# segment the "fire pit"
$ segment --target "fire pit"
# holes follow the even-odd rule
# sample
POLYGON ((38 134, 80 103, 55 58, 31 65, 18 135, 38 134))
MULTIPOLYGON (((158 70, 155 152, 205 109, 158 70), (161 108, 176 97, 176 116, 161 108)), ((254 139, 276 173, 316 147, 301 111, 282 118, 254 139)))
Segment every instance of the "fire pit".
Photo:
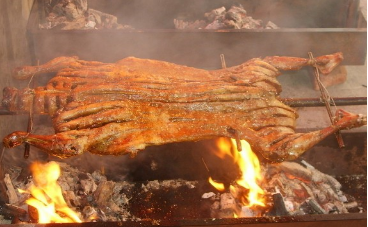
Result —
MULTIPOLYGON (((304 201, 309 211, 302 215, 288 213, 285 204, 285 195, 279 192, 286 189, 281 182, 267 192, 274 207, 267 210, 268 214, 257 217, 248 216, 235 218, 227 213, 213 208, 215 203, 221 203, 220 195, 230 195, 229 185, 234 184, 239 169, 230 161, 218 159, 209 148, 216 142, 212 140, 189 143, 177 143, 148 148, 133 159, 126 157, 105 157, 102 163, 101 158, 86 154, 80 157, 61 160, 54 157, 47 157, 35 149, 31 149, 29 158, 61 162, 62 169, 70 171, 69 181, 74 172, 79 189, 75 191, 75 195, 99 204, 99 210, 88 210, 101 213, 97 218, 85 217, 86 223, 66 223, 62 226, 150 226, 154 225, 169 226, 220 226, 224 225, 245 226, 282 226, 286 225, 311 226, 324 226, 366 225, 366 133, 364 129, 341 134, 347 147, 341 149, 337 146, 335 136, 330 136, 293 162, 303 167, 301 171, 315 169, 333 178, 342 185, 341 190, 347 198, 345 202, 350 213, 332 209, 326 213, 315 202, 318 198, 304 201), (119 185, 118 189, 126 197, 120 197, 120 207, 130 213, 121 219, 103 219, 108 212, 100 207, 114 208, 108 201, 108 197, 114 195, 114 185, 119 185), (225 185, 225 191, 221 192, 208 183, 208 176, 225 185), (89 181, 91 175, 106 183, 98 184, 92 193, 93 184, 89 181), (86 197, 78 195, 82 191, 86 197), (93 164, 81 165, 88 162, 93 164)), ((36 0, 28 26, 28 30, 32 44, 31 49, 34 64, 39 64, 61 55, 78 55, 87 60, 96 60, 111 62, 129 55, 169 61, 204 68, 218 68, 220 62, 218 56, 225 56, 226 64, 230 66, 249 58, 261 55, 284 55, 306 57, 305 54, 311 51, 316 55, 344 50, 346 65, 365 63, 366 31, 360 18, 357 22, 357 1, 349 1, 350 10, 346 10, 346 4, 333 4, 332 12, 341 11, 341 18, 334 21, 328 21, 320 28, 309 28, 312 19, 306 24, 296 28, 292 25, 282 26, 289 16, 299 10, 287 10, 281 3, 276 11, 284 13, 282 18, 274 22, 281 27, 276 30, 227 30, 205 31, 192 30, 178 31, 169 26, 164 17, 160 19, 161 26, 157 26, 157 21, 146 23, 138 22, 137 17, 129 16, 131 7, 136 8, 136 16, 146 9, 141 6, 147 3, 139 1, 123 4, 118 1, 111 1, 109 6, 101 6, 100 1, 90 1, 92 6, 122 18, 122 22, 133 25, 133 30, 67 31, 54 29, 50 30, 37 29, 40 22, 38 16, 43 12, 39 1, 36 0), (262 48, 254 48, 245 43, 254 43, 256 39, 262 48), (156 48, 169 40, 171 48, 156 48), (240 40, 245 41, 242 51, 238 50, 240 40), (325 46, 332 40, 336 41, 335 46, 325 46), (126 15, 119 14, 117 9, 122 9, 126 15), (129 42, 133 45, 120 45, 121 42, 129 42), (214 51, 213 46, 220 43, 220 47, 214 51), (106 49, 108 54, 101 53, 101 49, 106 49), (299 48, 289 48, 305 43, 299 48), (200 57, 197 51, 206 53, 200 57), (148 39, 154 43, 147 43, 148 39), (272 40, 279 40, 277 44, 272 40)), ((19 207, 2 204, 0 208, 1 214, 6 215, 15 222, 11 226, 22 226, 30 220, 31 213, 19 207)), ((284 101, 294 107, 321 106, 322 102, 318 99, 295 99, 285 96, 284 101)), ((336 98, 337 105, 366 105, 366 97, 336 98)), ((24 183, 31 175, 28 169, 28 164, 21 164, 23 173, 13 175, 13 183, 20 181, 24 183)), ((254 17, 262 16, 258 3, 241 1, 245 8, 254 13, 254 17)), ((308 178, 300 180, 303 190, 292 189, 300 196, 309 192, 307 183, 320 184, 308 178)), ((42 116, 34 119, 34 125, 42 126, 32 130, 48 130, 47 125, 48 119, 42 116)), ((189 1, 197 12, 204 12, 221 6, 224 2, 201 8, 193 1, 189 1)), ((178 1, 167 2, 158 0, 154 5, 168 4, 167 8, 174 9, 183 4, 178 1)), ((305 14, 327 10, 323 4, 312 4, 314 8, 305 10, 305 14)), ((278 172, 288 167, 272 167, 270 173, 278 172)), ((73 203, 73 194, 64 194, 68 203, 73 203)), ((14 162, 5 162, 11 166, 5 170, 12 170, 14 162)), ((173 18, 178 15, 175 11, 169 11, 173 18)), ((168 9, 158 8, 155 13, 159 13, 168 9)), ((268 164, 261 160, 261 164, 265 169, 268 164)), ((14 114, 2 110, 1 114, 14 114)), ((310 129, 297 129, 303 133, 310 129)), ((61 224, 47 224, 47 226, 58 226, 61 224)), ((292 179, 289 173, 285 179, 292 179)), ((64 175, 62 179, 67 181, 68 177, 64 175)), ((35 226, 45 226, 42 224, 31 224, 35 226)), ((272 179, 278 183, 281 179, 272 179)), ((229 211, 237 209, 232 206, 229 211)))
MULTIPOLYGON (((83 160, 93 161, 99 165, 99 171, 91 175, 95 178, 106 182, 95 189, 97 193, 95 200, 99 198, 107 198, 110 191, 108 184, 118 184, 112 182, 119 182, 121 193, 128 196, 124 210, 127 220, 114 222, 109 221, 95 220, 97 222, 79 223, 66 223, 62 225, 71 226, 89 225, 96 226, 149 226, 153 225, 174 226, 214 226, 230 224, 240 226, 252 224, 269 226, 291 224, 318 226, 322 222, 326 225, 347 224, 364 225, 366 221, 366 185, 365 162, 361 161, 367 157, 365 149, 366 139, 365 133, 349 133, 342 135, 347 142, 353 139, 361 141, 350 148, 350 146, 342 150, 337 146, 335 138, 332 136, 311 150, 311 153, 300 158, 294 163, 302 163, 306 161, 317 168, 321 168, 337 163, 333 168, 323 168, 327 171, 338 173, 345 172, 346 173, 335 178, 342 184, 341 190, 349 196, 355 197, 357 203, 356 210, 351 213, 329 214, 319 214, 315 210, 313 214, 296 215, 282 214, 258 217, 234 218, 212 218, 211 211, 212 201, 205 199, 203 195, 209 192, 220 193, 208 183, 207 179, 210 174, 216 179, 222 179, 230 181, 237 169, 222 160, 215 157, 208 147, 214 146, 212 140, 195 143, 173 144, 158 148, 148 149, 149 155, 142 152, 134 159, 125 159, 121 157, 107 166, 100 162, 94 157, 82 157, 83 160), (118 173, 113 166, 120 162, 127 163, 127 168, 141 168, 142 163, 150 163, 149 167, 145 169, 143 178, 142 171, 122 171, 128 181, 122 181, 117 178, 118 173), (174 157, 179 164, 186 165, 192 164, 190 169, 183 169, 181 165, 170 165, 164 161, 174 157), (331 156, 336 159, 320 163, 320 160, 331 156), (205 167, 203 163, 203 156, 205 160, 214 159, 205 167), (105 172, 108 179, 104 181, 101 169, 105 172), (174 173, 165 176, 161 171, 174 173), (188 152, 190 148, 191 160, 188 160, 188 152), (344 166, 355 163, 350 169, 344 166), (194 177, 192 172, 202 173, 194 177), (103 188, 104 195, 98 195, 103 188), (226 176, 222 174, 227 171, 230 175, 226 176), (362 208, 363 214, 358 210, 362 208), (190 176, 185 180, 185 175, 190 176), (156 163, 155 167, 152 163, 156 163)), ((78 160, 68 160, 73 167, 61 163, 62 168, 67 172, 61 178, 61 185, 66 184, 67 178, 89 179, 85 173, 74 168, 79 168, 78 160)), ((65 194, 68 201, 73 198, 65 194)), ((87 190, 88 186, 83 186, 83 190, 87 190)), ((25 177, 29 174, 25 169, 25 177)), ((106 205, 108 200, 101 202, 106 205)), ((52 226, 57 224, 49 224, 46 226, 52 226)), ((31 151, 33 154, 38 151, 31 151)))

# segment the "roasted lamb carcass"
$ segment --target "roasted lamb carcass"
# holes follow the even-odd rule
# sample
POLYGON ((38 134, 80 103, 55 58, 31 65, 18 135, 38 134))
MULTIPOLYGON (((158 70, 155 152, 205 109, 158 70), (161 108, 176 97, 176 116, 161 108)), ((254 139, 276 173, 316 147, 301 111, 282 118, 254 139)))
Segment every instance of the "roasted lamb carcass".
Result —
POLYGON ((14 112, 28 112, 32 106, 33 113, 43 113, 51 115, 56 134, 52 135, 36 135, 27 132, 17 131, 5 137, 3 141, 4 145, 9 148, 28 143, 50 154, 61 157, 68 157, 77 155, 87 151, 102 155, 118 155, 137 152, 148 146, 174 142, 193 141, 223 136, 246 140, 252 145, 252 149, 271 161, 278 162, 294 159, 323 139, 338 130, 366 125, 366 117, 346 112, 342 110, 337 111, 338 119, 335 125, 321 130, 307 133, 295 133, 294 129, 297 113, 279 100, 281 85, 275 78, 281 74, 279 70, 296 70, 309 65, 317 66, 322 73, 327 74, 343 59, 341 52, 330 55, 322 56, 312 60, 302 58, 273 56, 262 59, 255 58, 237 66, 211 71, 178 65, 166 62, 129 57, 112 64, 79 60, 75 57, 59 57, 41 66, 27 66, 15 69, 15 78, 26 79, 37 74, 56 72, 55 76, 43 87, 22 90, 6 87, 4 91, 3 106, 14 112))

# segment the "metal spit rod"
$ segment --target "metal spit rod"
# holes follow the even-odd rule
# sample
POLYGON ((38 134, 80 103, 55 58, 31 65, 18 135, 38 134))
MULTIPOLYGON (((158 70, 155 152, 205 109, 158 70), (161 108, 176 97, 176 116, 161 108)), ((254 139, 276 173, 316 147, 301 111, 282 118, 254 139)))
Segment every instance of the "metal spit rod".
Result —
MULTIPOLYGON (((325 103, 319 98, 281 98, 280 101, 281 101, 285 104, 291 107, 297 108, 298 107, 324 107, 325 103)), ((367 97, 341 97, 339 98, 333 98, 335 107, 336 106, 348 106, 363 105, 367 105, 367 97)), ((7 115, 30 114, 28 113, 20 113, 14 112, 4 109, 0 107, 0 115, 7 115)))

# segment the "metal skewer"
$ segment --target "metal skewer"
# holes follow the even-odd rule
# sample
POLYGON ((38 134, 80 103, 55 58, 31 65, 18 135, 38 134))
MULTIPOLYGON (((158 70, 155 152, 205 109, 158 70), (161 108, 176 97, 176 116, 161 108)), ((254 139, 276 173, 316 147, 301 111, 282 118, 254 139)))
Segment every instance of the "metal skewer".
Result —
POLYGON ((225 69, 226 68, 226 64, 224 54, 220 54, 221 64, 223 69, 225 69))
MULTIPOLYGON (((33 100, 30 105, 30 108, 28 118, 27 133, 30 133, 32 131, 33 125, 33 100)), ((25 144, 24 157, 26 160, 29 156, 30 152, 30 144, 26 143, 25 144)), ((29 87, 33 88, 35 85, 35 80, 33 79, 34 75, 33 75, 30 80, 28 86, 29 87)), ((37 64, 38 66, 39 64, 39 60, 37 64)))
MULTIPOLYGON (((330 103, 330 98, 326 89, 322 83, 320 79, 320 76, 319 71, 316 65, 314 65, 313 64, 315 77, 320 91, 321 92, 321 96, 327 110, 327 112, 329 116, 331 124, 334 125, 336 120, 332 113, 330 103)), ((335 134, 339 147, 341 148, 345 147, 343 139, 341 134, 338 130, 335 134)), ((310 52, 308 52, 310 59, 313 63, 314 59, 313 54, 310 52)))

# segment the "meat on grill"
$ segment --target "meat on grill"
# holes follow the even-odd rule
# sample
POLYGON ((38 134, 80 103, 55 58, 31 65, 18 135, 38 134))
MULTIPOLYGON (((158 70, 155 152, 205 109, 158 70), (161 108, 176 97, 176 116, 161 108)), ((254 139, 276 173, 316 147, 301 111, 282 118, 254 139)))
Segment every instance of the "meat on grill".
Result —
POLYGON ((129 57, 112 64, 80 60, 76 57, 59 57, 39 66, 26 66, 15 69, 15 78, 24 79, 44 73, 57 73, 45 86, 21 90, 8 87, 4 88, 3 106, 14 112, 26 112, 32 109, 33 113, 48 114, 52 117, 56 135, 37 135, 17 130, 3 139, 4 146, 10 148, 27 143, 39 148, 50 154, 64 158, 87 152, 103 155, 118 155, 137 152, 147 146, 164 144, 173 142, 194 141, 223 136, 247 140, 254 150, 270 161, 278 162, 294 159, 323 139, 338 130, 366 125, 366 116, 358 115, 338 110, 336 124, 321 130, 305 133, 295 133, 295 124, 297 112, 279 100, 281 85, 275 78, 281 74, 279 70, 297 70, 307 65, 317 66, 322 74, 329 74, 343 59, 341 52, 312 59, 273 56, 262 59, 255 58, 237 66, 216 70, 206 70, 188 67, 161 61, 129 57))

